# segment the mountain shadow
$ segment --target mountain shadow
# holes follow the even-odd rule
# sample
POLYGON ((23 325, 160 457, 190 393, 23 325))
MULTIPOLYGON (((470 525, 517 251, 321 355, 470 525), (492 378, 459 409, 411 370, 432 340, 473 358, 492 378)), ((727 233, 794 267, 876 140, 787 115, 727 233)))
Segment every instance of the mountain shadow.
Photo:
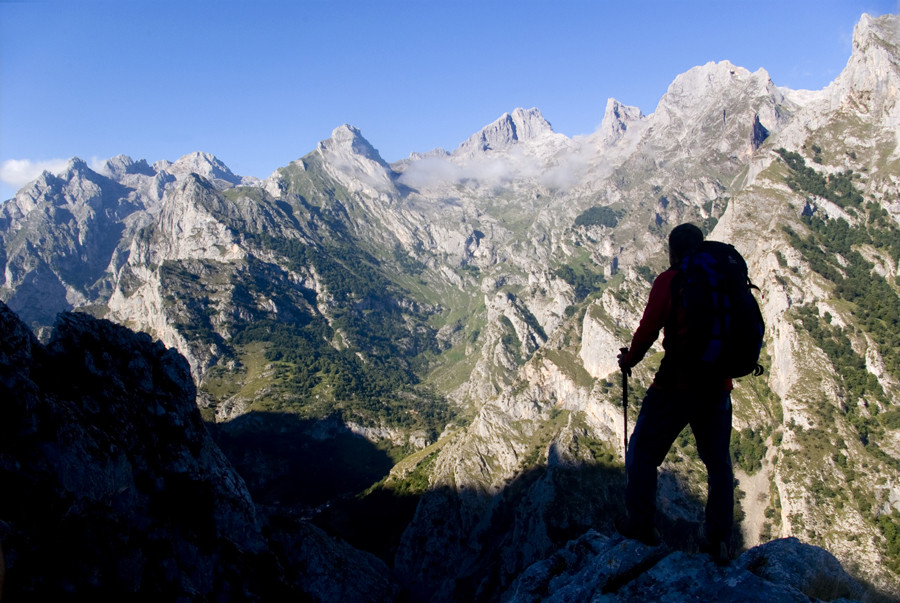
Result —
MULTIPOLYGON (((548 463, 526 469, 495 492, 444 487, 427 489, 427 483, 409 475, 405 481, 383 481, 394 464, 389 456, 369 441, 346 430, 338 419, 308 420, 291 413, 252 412, 224 423, 206 425, 216 441, 244 480, 255 502, 277 514, 305 519, 360 550, 374 554, 394 570, 413 600, 453 600, 492 601, 497 599, 528 566, 543 559, 590 530, 615 536, 614 517, 624 512, 625 467, 610 461, 565 461, 551 448, 548 463)), ((693 495, 675 472, 660 471, 657 526, 668 548, 696 554, 705 501, 693 495)), ((738 527, 734 533, 736 549, 743 548, 738 527)), ((739 506, 736 510, 736 527, 739 523, 739 506)))
MULTIPOLYGON (((610 461, 567 461, 551 446, 547 463, 524 470, 496 491, 427 487, 427 475, 409 476, 403 481, 383 481, 394 464, 391 458, 371 442, 348 431, 338 419, 313 420, 282 412, 251 412, 226 422, 206 425, 212 436, 246 483, 254 501, 277 515, 307 520, 359 550, 374 554, 394 570, 413 601, 452 600, 495 601, 525 569, 590 531, 615 536, 614 518, 624 512, 625 467, 610 461)), ((663 469, 660 473, 656 524, 668 549, 697 553, 706 497, 696 497, 677 474, 663 469)), ((735 550, 743 549, 740 531, 740 507, 736 505, 735 550)))
POLYGON ((393 459, 366 439, 351 432, 337 419, 312 420, 304 419, 293 413, 253 411, 223 423, 207 424, 207 428, 228 459, 245 481, 256 503, 303 516, 312 516, 317 508, 339 499, 357 494, 385 477, 393 465, 393 459))
MULTIPOLYGON (((552 463, 525 470, 496 492, 438 487, 418 494, 379 486, 365 496, 341 499, 313 520, 327 532, 376 555, 392 567, 413 601, 497 601, 523 571, 591 530, 614 537, 614 517, 624 512, 623 497, 625 478, 623 466, 598 462, 552 463)), ((698 552, 697 536, 702 522, 704 501, 690 495, 673 473, 662 472, 660 508, 671 514, 658 511, 657 523, 667 548, 692 553, 698 552)), ((740 532, 736 530, 736 544, 740 548, 740 532)))

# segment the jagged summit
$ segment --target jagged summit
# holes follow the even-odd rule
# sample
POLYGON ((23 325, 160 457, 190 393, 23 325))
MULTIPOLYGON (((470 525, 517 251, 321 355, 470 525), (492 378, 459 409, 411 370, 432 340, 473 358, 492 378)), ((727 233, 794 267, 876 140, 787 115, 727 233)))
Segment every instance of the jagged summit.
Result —
POLYGON ((241 184, 241 178, 233 173, 221 160, 209 153, 197 151, 183 156, 173 163, 164 160, 154 163, 153 167, 158 171, 164 171, 180 179, 192 173, 197 174, 213 182, 219 189, 241 184))
POLYGON ((135 161, 129 156, 121 154, 107 160, 100 166, 99 170, 116 179, 121 179, 128 175, 137 175, 154 176, 157 172, 147 163, 146 159, 142 159, 135 161))
POLYGON ((76 156, 71 158, 68 162, 65 168, 61 173, 61 177, 68 179, 72 175, 92 169, 82 158, 76 156))
POLYGON ((717 62, 709 62, 704 65, 695 67, 676 77, 661 100, 657 109, 667 109, 675 105, 685 108, 706 103, 721 103, 721 96, 731 90, 739 89, 746 94, 757 95, 771 93, 775 88, 766 70, 761 68, 754 72, 735 65, 728 60, 717 62))
POLYGON ((832 107, 837 107, 851 99, 855 99, 867 106, 872 102, 870 109, 880 109, 893 120, 894 125, 900 124, 900 106, 897 101, 900 94, 900 58, 895 50, 900 42, 900 15, 889 15, 876 19, 864 14, 854 29, 852 54, 845 68, 832 84, 826 89, 830 94, 832 107))
POLYGON ((363 136, 358 128, 345 124, 335 129, 329 139, 320 142, 315 152, 322 158, 326 171, 352 191, 365 191, 375 195, 393 191, 393 172, 377 151, 363 136))
POLYGON ((613 98, 608 99, 602 122, 598 132, 599 137, 605 144, 613 145, 624 137, 631 125, 644 119, 644 115, 638 107, 628 106, 613 98))
POLYGON ((356 155, 385 166, 385 162, 375 147, 364 137, 359 129, 349 124, 344 124, 334 129, 330 138, 319 143, 318 150, 324 154, 334 156, 345 156, 356 155))
POLYGON ((466 155, 507 148, 516 143, 535 139, 554 133, 550 124, 543 116, 539 109, 535 108, 527 109, 517 108, 511 113, 505 113, 499 118, 462 143, 454 154, 466 155))

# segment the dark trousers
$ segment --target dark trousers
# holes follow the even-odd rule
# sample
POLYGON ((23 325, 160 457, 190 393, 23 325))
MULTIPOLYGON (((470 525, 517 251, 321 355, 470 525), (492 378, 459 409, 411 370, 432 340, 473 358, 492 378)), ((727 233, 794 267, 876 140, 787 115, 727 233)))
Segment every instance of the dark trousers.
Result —
POLYGON ((706 508, 706 533, 710 540, 729 540, 733 523, 734 488, 730 449, 732 410, 730 393, 719 391, 706 392, 666 390, 651 387, 643 401, 626 456, 627 479, 625 500, 629 518, 635 525, 652 526, 656 509, 657 471, 679 433, 689 424, 694 434, 700 458, 705 463, 708 474, 708 498, 706 508))

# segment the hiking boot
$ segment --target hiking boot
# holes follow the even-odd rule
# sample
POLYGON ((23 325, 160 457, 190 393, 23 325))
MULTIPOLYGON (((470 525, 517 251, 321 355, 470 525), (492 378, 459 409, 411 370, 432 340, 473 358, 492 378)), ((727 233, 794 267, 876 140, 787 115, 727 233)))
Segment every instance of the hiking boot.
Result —
POLYGON ((640 541, 644 544, 653 547, 658 546, 661 542, 659 534, 652 524, 639 524, 632 521, 627 515, 617 516, 614 522, 615 527, 618 533, 626 538, 640 541))
POLYGON ((700 552, 708 554, 716 565, 720 567, 724 567, 729 565, 732 557, 729 544, 726 540, 718 539, 712 540, 705 540, 701 542, 699 548, 700 552))

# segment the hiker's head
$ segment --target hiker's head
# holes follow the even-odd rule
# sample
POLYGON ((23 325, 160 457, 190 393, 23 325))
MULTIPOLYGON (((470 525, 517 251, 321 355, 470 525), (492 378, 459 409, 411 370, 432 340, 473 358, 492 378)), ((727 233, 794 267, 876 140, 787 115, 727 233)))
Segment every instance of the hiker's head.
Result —
POLYGON ((696 225, 689 223, 685 223, 675 227, 669 234, 669 250, 670 264, 673 266, 677 265, 684 257, 698 247, 702 242, 704 237, 702 232, 696 225))

